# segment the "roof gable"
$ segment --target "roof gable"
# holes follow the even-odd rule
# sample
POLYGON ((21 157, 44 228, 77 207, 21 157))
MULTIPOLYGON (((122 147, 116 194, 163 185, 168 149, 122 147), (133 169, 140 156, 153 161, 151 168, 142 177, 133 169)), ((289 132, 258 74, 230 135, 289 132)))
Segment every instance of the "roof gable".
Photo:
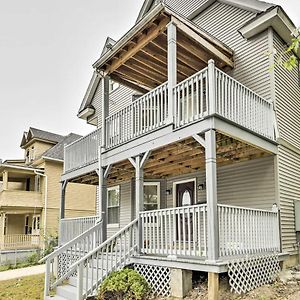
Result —
MULTIPOLYGON (((218 0, 220 2, 234 6, 257 13, 265 11, 275 5, 273 4, 262 1, 256 0, 218 0)), ((141 20, 155 5, 153 4, 164 3, 172 8, 174 6, 175 2, 174 0, 145 0, 139 13, 137 20, 137 22, 141 20)), ((195 11, 186 17, 190 18, 190 19, 194 17, 197 13, 196 12, 200 13, 204 9, 215 2, 216 0, 212 0, 200 1, 198 0, 199 6, 195 11)), ((180 1, 185 2, 188 6, 188 0, 179 0, 180 1)), ((178 7, 178 1, 176 1, 178 7)), ((179 10, 178 13, 182 13, 179 10)))

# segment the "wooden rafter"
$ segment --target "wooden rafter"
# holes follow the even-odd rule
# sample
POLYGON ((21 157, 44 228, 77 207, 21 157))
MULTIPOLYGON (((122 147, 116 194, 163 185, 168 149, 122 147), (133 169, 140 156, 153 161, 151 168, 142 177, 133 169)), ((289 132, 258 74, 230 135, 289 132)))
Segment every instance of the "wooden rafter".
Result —
POLYGON ((153 29, 148 30, 148 32, 140 37, 137 41, 135 45, 132 45, 132 47, 128 48, 126 53, 122 54, 117 61, 112 62, 110 66, 105 69, 106 73, 110 74, 117 69, 126 62, 129 58, 133 56, 138 52, 140 51, 140 49, 147 45, 147 44, 164 30, 170 19, 167 17, 163 17, 157 26, 152 28, 153 29))

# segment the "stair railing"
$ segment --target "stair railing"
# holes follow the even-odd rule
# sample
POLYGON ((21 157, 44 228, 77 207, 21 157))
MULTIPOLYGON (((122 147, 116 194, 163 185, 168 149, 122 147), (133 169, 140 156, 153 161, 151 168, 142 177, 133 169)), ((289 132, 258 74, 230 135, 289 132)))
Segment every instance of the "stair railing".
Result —
POLYGON ((85 256, 74 263, 66 274, 66 278, 74 274, 77 274, 77 300, 85 299, 89 296, 96 294, 98 287, 105 278, 112 272, 121 269, 130 263, 130 258, 136 254, 137 250, 138 219, 135 219, 125 227, 104 242, 85 256))
POLYGON ((71 265, 72 265, 78 261, 88 253, 99 246, 102 242, 102 220, 95 224, 92 228, 88 229, 77 237, 40 260, 40 263, 46 262, 45 279, 45 286, 44 293, 45 299, 49 294, 51 290, 52 290, 65 280, 66 280, 70 270, 71 265))

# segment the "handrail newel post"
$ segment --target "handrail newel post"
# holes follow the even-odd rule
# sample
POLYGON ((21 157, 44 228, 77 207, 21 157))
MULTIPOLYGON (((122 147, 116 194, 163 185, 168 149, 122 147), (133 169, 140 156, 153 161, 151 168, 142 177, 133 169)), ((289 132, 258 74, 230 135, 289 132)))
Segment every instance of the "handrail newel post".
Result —
POLYGON ((214 60, 210 59, 208 62, 208 93, 209 107, 208 109, 209 115, 214 115, 216 112, 216 83, 215 64, 214 60))
MULTIPOLYGON (((83 298, 83 272, 84 264, 83 262, 79 264, 77 268, 77 296, 76 300, 82 300, 83 298)), ((86 280, 88 280, 87 278, 86 280)))
POLYGON ((50 278, 51 274, 50 276, 51 267, 50 260, 47 260, 45 266, 46 267, 45 270, 45 276, 44 293, 44 299, 47 299, 45 298, 49 295, 50 289, 50 278))
POLYGON ((167 48, 168 54, 167 53, 168 61, 168 116, 167 123, 170 124, 174 123, 175 100, 174 93, 174 87, 176 86, 177 82, 177 28, 175 24, 171 21, 167 26, 167 36, 168 50, 167 48))

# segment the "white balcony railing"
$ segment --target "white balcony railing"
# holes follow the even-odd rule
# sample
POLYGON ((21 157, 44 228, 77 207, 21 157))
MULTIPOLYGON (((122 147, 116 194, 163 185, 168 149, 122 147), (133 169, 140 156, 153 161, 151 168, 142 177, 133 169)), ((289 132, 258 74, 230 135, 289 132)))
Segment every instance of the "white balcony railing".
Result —
POLYGON ((168 91, 166 82, 153 90, 137 99, 134 103, 112 115, 106 118, 106 148, 108 149, 128 141, 158 128, 166 124, 168 107, 167 95, 168 91))
POLYGON ((101 129, 98 129, 85 136, 66 146, 65 145, 64 166, 64 171, 67 172, 80 168, 98 161, 98 149, 100 145, 101 133, 101 129))
MULTIPOLYGON (((130 105, 110 116, 106 118, 105 148, 108 150, 169 124, 173 124, 176 129, 183 127, 207 117, 217 115, 247 129, 271 140, 275 140, 274 125, 274 114, 273 105, 270 101, 266 100, 236 80, 220 70, 211 65, 176 85, 173 89, 174 113, 174 118, 168 115, 168 81, 146 94, 142 96, 130 105)), ((101 135, 100 128, 85 137, 65 147, 65 173, 80 168, 97 161, 101 135)))
POLYGON ((91 216, 89 217, 70 218, 62 219, 60 222, 60 232, 59 241, 61 245, 63 245, 67 243, 83 233, 91 228, 96 225, 96 223, 100 220, 99 216, 91 216))

